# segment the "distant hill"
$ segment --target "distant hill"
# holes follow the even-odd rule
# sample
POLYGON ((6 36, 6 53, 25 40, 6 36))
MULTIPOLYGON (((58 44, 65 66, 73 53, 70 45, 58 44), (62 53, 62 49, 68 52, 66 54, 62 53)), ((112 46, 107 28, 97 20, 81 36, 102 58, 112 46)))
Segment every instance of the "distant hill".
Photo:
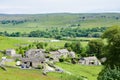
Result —
POLYGON ((0 14, 0 32, 6 31, 9 32, 29 32, 35 30, 45 30, 46 28, 50 29, 48 28, 57 28, 55 27, 60 28, 58 27, 62 28, 69 27, 73 28, 76 27, 85 28, 102 27, 108 27, 114 25, 120 25, 120 13, 84 13, 80 14, 68 13, 55 13, 51 14, 0 14))

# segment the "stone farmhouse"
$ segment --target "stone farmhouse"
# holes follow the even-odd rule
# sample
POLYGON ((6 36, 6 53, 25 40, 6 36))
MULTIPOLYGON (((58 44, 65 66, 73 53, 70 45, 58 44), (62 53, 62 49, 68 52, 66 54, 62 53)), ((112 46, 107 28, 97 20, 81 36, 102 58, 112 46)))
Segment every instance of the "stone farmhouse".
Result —
POLYGON ((25 54, 25 57, 21 59, 22 64, 21 67, 23 68, 27 68, 32 67, 37 68, 37 67, 45 62, 45 56, 44 51, 46 50, 40 49, 32 49, 28 50, 25 54))
POLYGON ((20 54, 16 54, 16 51, 13 49, 7 49, 6 51, 6 55, 16 58, 21 58, 23 56, 20 54))
POLYGON ((80 64, 89 65, 101 65, 101 62, 94 56, 90 56, 92 57, 86 57, 80 58, 79 62, 80 64))
POLYGON ((75 58, 75 52, 71 51, 70 53, 67 49, 60 49, 56 51, 52 51, 50 52, 51 58, 53 58, 54 63, 55 62, 59 62, 59 58, 63 57, 66 58, 69 56, 69 57, 74 58, 75 58))

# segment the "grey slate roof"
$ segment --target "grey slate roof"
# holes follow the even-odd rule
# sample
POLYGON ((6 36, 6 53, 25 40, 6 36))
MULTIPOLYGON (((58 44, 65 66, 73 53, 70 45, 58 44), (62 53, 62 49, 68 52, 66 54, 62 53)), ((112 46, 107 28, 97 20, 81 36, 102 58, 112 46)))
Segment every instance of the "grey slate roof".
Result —
POLYGON ((63 53, 61 54, 68 53, 70 52, 66 49, 59 49, 58 52, 63 53))
POLYGON ((28 50, 25 54, 25 56, 29 58, 34 57, 44 57, 45 55, 44 54, 45 50, 43 49, 32 49, 28 50))

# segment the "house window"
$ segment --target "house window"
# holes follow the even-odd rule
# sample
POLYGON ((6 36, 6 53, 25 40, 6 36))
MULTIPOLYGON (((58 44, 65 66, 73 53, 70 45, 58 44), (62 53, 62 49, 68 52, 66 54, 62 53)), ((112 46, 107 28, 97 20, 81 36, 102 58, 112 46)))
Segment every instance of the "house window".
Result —
POLYGON ((94 65, 95 64, 94 61, 90 61, 89 63, 90 65, 94 65))

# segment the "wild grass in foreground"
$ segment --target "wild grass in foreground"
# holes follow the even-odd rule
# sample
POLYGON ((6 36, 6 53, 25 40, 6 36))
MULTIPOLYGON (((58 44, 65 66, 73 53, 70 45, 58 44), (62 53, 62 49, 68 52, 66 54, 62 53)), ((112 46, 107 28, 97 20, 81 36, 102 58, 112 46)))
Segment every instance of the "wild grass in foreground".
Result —
POLYGON ((80 77, 73 76, 66 74, 62 73, 64 74, 60 73, 55 73, 51 72, 53 73, 48 73, 48 75, 44 75, 42 74, 42 70, 37 69, 39 70, 33 70, 27 69, 27 70, 15 68, 8 68, 7 66, 7 71, 5 71, 0 68, 0 80, 82 80, 82 78, 80 77))
POLYGON ((88 78, 88 80, 97 80, 98 75, 101 70, 102 70, 103 66, 90 66, 77 64, 73 64, 61 63, 57 63, 57 65, 70 72, 74 75, 77 76, 83 76, 88 78))

